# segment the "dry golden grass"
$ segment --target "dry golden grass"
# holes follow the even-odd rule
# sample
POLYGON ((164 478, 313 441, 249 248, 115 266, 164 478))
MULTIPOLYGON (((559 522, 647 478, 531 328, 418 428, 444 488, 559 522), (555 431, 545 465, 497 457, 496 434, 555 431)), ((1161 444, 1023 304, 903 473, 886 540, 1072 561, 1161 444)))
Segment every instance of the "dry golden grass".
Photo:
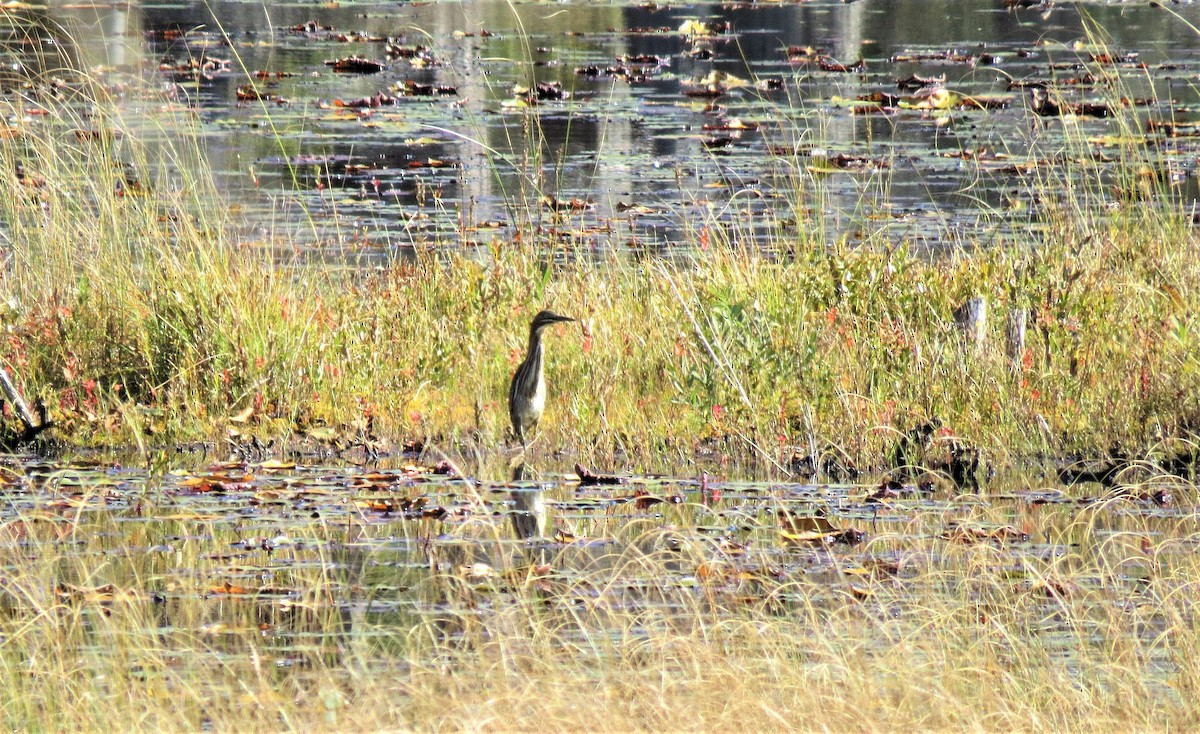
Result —
POLYGON ((34 511, 4 525, 0 669, 5 724, 20 730, 392 730, 782 730, 889 731, 898 729, 1057 730, 1191 729, 1199 723, 1197 706, 1196 539, 1189 515, 1164 520, 1125 500, 1089 507, 1033 508, 1001 502, 953 513, 977 524, 1023 513, 1030 541, 957 540, 947 534, 947 511, 899 507, 907 522, 873 534, 863 546, 781 546, 777 531, 763 525, 748 553, 731 555, 688 529, 703 510, 686 505, 658 519, 617 514, 588 545, 551 548, 548 568, 529 567, 509 537, 506 519, 482 516, 444 526, 432 542, 412 545, 407 569, 379 545, 400 528, 257 514, 255 528, 292 537, 272 552, 229 550, 246 532, 227 520, 179 519, 145 505, 145 517, 96 510, 56 519, 34 511), (257 570, 244 582, 230 576, 239 568, 257 570), (485 572, 461 562, 491 560, 485 572))
MULTIPOLYGON (((957 435, 997 456, 1106 449, 1116 441, 1163 454, 1200 423, 1200 265, 1195 234, 1183 216, 1130 203, 1111 211, 1082 196, 1047 214, 1049 235, 1040 245, 924 259, 903 248, 798 242, 794 258, 772 263, 732 248, 716 234, 684 264, 615 261, 544 268, 535 239, 476 258, 428 255, 372 275, 278 265, 254 244, 236 241, 194 139, 179 133, 151 151, 125 119, 121 156, 110 143, 60 145, 75 120, 67 104, 36 120, 7 107, 15 128, 0 141, 1 214, 9 226, 0 320, 4 360, 50 408, 65 441, 137 445, 152 474, 75 477, 67 467, 46 484, 23 467, 4 477, 7 506, 0 535, 0 718, 14 730, 656 730, 1180 730, 1200 727, 1195 513, 1157 513, 1132 497, 1038 509, 1025 499, 902 505, 892 523, 855 548, 785 544, 767 511, 717 518, 692 505, 666 508, 663 517, 608 516, 579 530, 593 544, 555 548, 549 571, 522 564, 502 518, 479 512, 451 523, 371 524, 288 508, 221 515, 177 503, 162 475, 174 458, 154 447, 236 428, 243 437, 367 432, 490 453, 503 440, 505 387, 531 314, 545 305, 586 320, 591 336, 563 329, 550 338, 551 401, 540 445, 608 463, 622 453, 643 466, 690 466, 697 443, 784 461, 795 446, 831 444, 873 462, 912 426, 937 415, 957 435), (950 322, 955 305, 981 293, 999 314, 1011 306, 1035 311, 1028 351, 1014 368, 1002 353, 1002 328, 993 322, 982 354, 971 353, 950 322), (117 195, 118 162, 140 168, 160 154, 177 163, 145 196, 117 195), (746 520, 753 545, 743 556, 699 535, 701 523, 735 525, 746 520), (994 530, 1012 523, 1034 540, 1021 543, 994 530), (404 564, 385 549, 389 542, 408 543, 404 564)), ((95 79, 76 90, 99 107, 99 125, 119 115, 95 79)), ((1196 486, 1174 480, 1177 504, 1194 508, 1196 486)), ((184 132, 194 120, 145 120, 184 132)))

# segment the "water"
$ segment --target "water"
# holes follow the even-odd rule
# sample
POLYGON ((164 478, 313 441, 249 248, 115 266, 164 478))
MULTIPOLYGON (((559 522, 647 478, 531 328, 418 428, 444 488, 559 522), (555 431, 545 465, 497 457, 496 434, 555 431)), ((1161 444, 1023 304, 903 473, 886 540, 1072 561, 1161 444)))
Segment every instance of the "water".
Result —
MULTIPOLYGON (((1112 173, 1121 154, 1105 138, 1128 132, 1116 119, 1038 117, 1031 109, 1029 83, 1054 80, 1066 101, 1094 103, 1129 97, 1133 132, 1141 135, 1146 120, 1196 120, 1200 44, 1187 23, 1200 21, 1195 6, 1069 2, 1046 9, 1009 11, 996 2, 841 2, 660 5, 649 3, 513 3, 487 2, 191 3, 51 9, 49 15, 80 34, 84 62, 161 78, 198 117, 211 162, 250 239, 374 262, 423 247, 477 248, 510 242, 520 228, 560 258, 597 257, 610 253, 676 255, 713 236, 784 257, 802 234, 820 242, 869 236, 936 249, 1027 241, 1059 197, 1091 192, 1098 206, 1130 201, 1112 173), (994 109, 920 109, 920 93, 896 85, 910 76, 944 77, 947 90, 985 98, 994 109), (384 64, 379 74, 337 74, 327 62, 355 55, 384 64), (880 93, 904 98, 886 112, 869 112, 854 100, 880 93), (513 87, 548 84, 536 106, 523 105, 513 87), (714 71, 736 77, 715 100, 704 95, 714 71), (378 95, 396 99, 374 108, 338 107, 378 95), (1086 17, 1110 39, 1103 47, 1092 44, 1086 17), (406 83, 433 86, 414 97, 400 93, 406 83), (1084 77, 1120 74, 1122 87, 1084 77), (688 21, 707 23, 709 35, 683 28, 688 21), (1096 62, 1106 52, 1119 63, 1096 62)), ((1195 197, 1195 138, 1151 133, 1136 146, 1165 183, 1157 205, 1190 207, 1195 197)))
MULTIPOLYGON (((265 624, 282 657, 362 631, 477 612, 479 608, 431 590, 431 579, 453 580, 473 590, 472 603, 496 609, 533 574, 538 588, 564 604, 589 601, 602 589, 607 610, 635 615, 648 611, 687 619, 704 598, 839 607, 848 593, 885 597, 897 608, 920 605, 971 580, 970 566, 982 558, 961 549, 982 545, 988 568, 1017 584, 1038 585, 1069 563, 1083 565, 1064 585, 1111 592, 1108 602, 1119 605, 1138 597, 1151 574, 1167 579, 1194 560, 1195 539, 1185 535, 1195 513, 1189 501, 1162 505, 1148 499, 1080 501, 1088 490, 1075 487, 1069 496, 1028 488, 966 496, 908 488, 889 500, 873 500, 874 484, 818 484, 733 481, 709 477, 627 477, 623 485, 583 486, 567 475, 551 474, 523 483, 453 478, 414 463, 381 468, 346 465, 224 462, 163 474, 107 461, 50 463, 28 456, 8 456, 0 489, 0 561, 15 578, 40 556, 60 558, 56 595, 76 603, 112 604, 124 594, 157 605, 164 635, 199 625, 204 633, 226 634, 265 624), (547 537, 521 541, 511 532, 512 488, 543 492, 550 514, 547 537), (1133 533, 1153 537, 1162 550, 1150 558, 1127 557, 1120 538, 1133 533), (1120 579, 1085 569, 1111 563, 1122 570, 1120 579), (1088 514, 1090 530, 1078 525, 1079 514, 1088 514), (1057 502, 1036 507, 1053 493, 1057 502)), ((1011 487, 1041 486, 1033 475, 1010 478, 1011 487)), ((1155 629, 1145 629, 1145 643, 1154 642, 1155 629)), ((1176 496, 1194 491, 1179 484, 1176 496)))

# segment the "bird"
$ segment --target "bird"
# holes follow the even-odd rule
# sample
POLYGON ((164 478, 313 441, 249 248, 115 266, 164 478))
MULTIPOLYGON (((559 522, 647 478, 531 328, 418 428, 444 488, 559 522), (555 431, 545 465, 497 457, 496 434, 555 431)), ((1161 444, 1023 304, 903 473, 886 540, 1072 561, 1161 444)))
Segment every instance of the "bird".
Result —
POLYGON ((528 348, 525 358, 517 368, 512 378, 509 391, 509 414, 515 436, 524 447, 528 435, 536 426, 544 411, 546 392, 543 364, 544 360, 543 331, 554 324, 575 321, 574 318, 560 315, 548 310, 542 310, 531 320, 528 348))

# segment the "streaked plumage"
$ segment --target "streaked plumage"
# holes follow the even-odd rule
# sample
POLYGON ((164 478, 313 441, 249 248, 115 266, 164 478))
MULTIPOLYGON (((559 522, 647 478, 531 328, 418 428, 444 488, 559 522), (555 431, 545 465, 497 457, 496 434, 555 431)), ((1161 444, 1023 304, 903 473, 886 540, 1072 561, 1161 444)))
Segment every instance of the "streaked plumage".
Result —
POLYGON ((544 360, 544 347, 542 343, 542 332, 548 327, 556 323, 574 321, 574 319, 556 314, 548 310, 542 310, 531 321, 528 349, 525 359, 518 367, 512 378, 509 393, 509 411, 514 433, 521 443, 525 445, 527 435, 535 428, 544 411, 546 392, 543 364, 544 360))

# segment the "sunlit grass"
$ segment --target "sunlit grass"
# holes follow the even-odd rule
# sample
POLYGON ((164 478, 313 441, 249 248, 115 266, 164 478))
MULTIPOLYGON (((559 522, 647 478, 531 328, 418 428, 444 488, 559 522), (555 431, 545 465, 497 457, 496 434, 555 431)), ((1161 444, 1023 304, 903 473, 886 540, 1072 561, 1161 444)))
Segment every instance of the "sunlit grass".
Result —
MULTIPOLYGON (((864 546, 781 547, 769 525, 741 552, 669 527, 696 521, 699 507, 667 508, 663 518, 618 516, 589 541, 593 549, 552 548, 546 568, 526 566, 504 523, 481 518, 440 528, 450 536, 412 548, 416 566, 379 568, 368 546, 400 531, 394 523, 362 525, 259 515, 258 525, 289 536, 268 553, 227 522, 198 518, 157 519, 152 505, 143 506, 144 520, 93 511, 61 517, 26 512, 3 527, 6 574, 0 590, 0 682, 7 694, 2 717, 15 729, 103 730, 117 722, 139 729, 522 729, 531 723, 567 730, 816 729, 890 731, 898 728, 1065 729, 1190 728, 1196 726, 1195 538, 1187 521, 1158 520, 1117 503, 1021 509, 1027 542, 949 540, 944 512, 899 508, 911 518, 898 532, 878 532, 864 546), (474 571, 470 559, 493 561, 484 574, 474 571)), ((1010 521, 1012 507, 966 511, 972 522, 1010 521)), ((405 522, 403 536, 438 530, 405 522)))
MULTIPOLYGON (((95 102, 99 117, 31 90, 4 103, 13 130, 0 137, 1 212, 6 223, 2 356, 31 394, 46 401, 64 442, 138 446, 146 457, 183 439, 320 434, 329 444, 372 429, 396 443, 411 437, 459 453, 494 452, 506 435, 505 392, 533 313, 545 306, 583 319, 588 332, 564 327, 549 336, 550 403, 537 447, 608 465, 688 467, 700 445, 762 459, 762 473, 776 475, 795 449, 834 447, 875 466, 903 432, 932 418, 998 460, 1108 449, 1114 442, 1163 454, 1194 432, 1200 411, 1197 239, 1182 214, 1110 198, 1090 168, 1044 167, 1030 177, 1044 234, 1020 247, 964 248, 934 260, 879 237, 830 243, 802 222, 820 183, 798 166, 789 211, 802 225, 762 258, 735 243, 740 231, 718 216, 689 223, 689 255, 674 261, 556 262, 531 232, 479 255, 428 253, 366 273, 280 262, 263 244, 233 238, 233 212, 211 182, 187 110, 135 117, 106 96, 104 78, 84 78, 72 92, 95 102), (993 314, 982 351, 967 345, 952 322, 954 308, 974 295, 986 296, 993 314), (1009 307, 1031 310, 1028 349, 1014 362, 1005 355, 1003 320, 1009 307), (151 181, 149 160, 173 162, 151 181)), ((553 545, 532 565, 498 514, 374 524, 288 508, 265 494, 244 518, 179 509, 153 477, 119 489, 53 478, 48 488, 15 472, 3 475, 11 513, 0 529, 0 717, 16 730, 362 730, 393 729, 586 730, 1192 729, 1197 726, 1196 532, 1187 514, 1161 518, 1131 496, 1042 508, 1023 499, 877 505, 904 519, 868 532, 862 546, 786 544, 768 511, 663 504, 661 516, 617 510, 570 526, 579 543, 553 545), (984 528, 1012 525, 1007 541, 954 532, 949 515, 984 528), (386 565, 373 542, 407 544, 410 565, 386 565), (705 540, 700 525, 726 534, 705 540)), ((1195 486, 1172 479, 1177 504, 1195 504, 1195 486)), ((1135 183, 1142 160, 1133 148, 1123 169, 1135 183)), ((545 193, 539 177, 510 206, 545 193)), ((538 222, 550 214, 515 211, 513 222, 538 222)))
MULTIPOLYGON (((694 247, 682 262, 551 263, 532 233, 519 245, 492 247, 484 258, 426 255, 373 274, 283 265, 229 237, 230 213, 206 173, 188 112, 133 116, 108 98, 104 80, 83 78, 75 94, 96 97, 102 116, 82 118, 73 104, 47 101, 48 115, 28 116, 25 99, 8 111, 18 124, 0 148, 9 188, 20 193, 6 201, 13 261, 6 274, 8 361, 32 393, 46 400, 63 436, 73 441, 126 443, 149 434, 151 444, 222 434, 229 417, 254 409, 242 431, 284 436, 326 423, 347 427, 369 415, 384 435, 496 445, 505 433, 504 387, 523 347, 527 318, 545 305, 586 320, 592 337, 565 329, 550 337, 551 402, 540 445, 573 448, 604 461, 616 450, 648 458, 686 456, 700 439, 733 437, 729 447, 783 460, 793 445, 834 444, 869 462, 905 430, 936 415, 955 433, 994 452, 1101 450, 1116 442, 1144 445, 1191 430, 1197 414, 1195 238, 1180 216, 1135 204, 1110 210, 1091 171, 1066 165, 1036 169, 1032 183, 1042 193, 1050 235, 1035 243, 929 260, 898 243, 825 245, 807 235, 772 248, 792 256, 767 262, 733 243, 738 232, 717 219, 693 223, 694 247), (974 294, 988 297, 993 316, 982 354, 966 349, 951 322, 953 308, 974 294), (1031 309, 1029 344, 1016 369, 1004 356, 1003 319, 1008 308, 1031 309)), ((795 213, 820 184, 797 169, 795 213)))
MULTIPOLYGON (((1151 213, 1128 210, 1088 238, 930 260, 896 249, 834 247, 801 251, 786 261, 768 262, 713 242, 681 264, 613 261, 551 266, 527 248, 496 248, 482 261, 459 255, 427 256, 373 274, 281 267, 207 229, 160 222, 165 207, 173 223, 190 221, 187 208, 114 198, 97 184, 91 208, 16 200, 12 217, 48 220, 15 230, 6 323, 10 363, 35 395, 46 399, 63 435, 77 441, 128 442, 131 433, 151 431, 159 443, 223 431, 226 418, 253 406, 252 430, 275 436, 324 422, 347 424, 369 411, 385 436, 500 441, 507 427, 503 399, 532 313, 544 306, 587 320, 592 338, 565 327, 549 337, 551 400, 541 444, 649 455, 667 446, 683 451, 705 437, 741 434, 774 452, 812 437, 868 456, 889 444, 891 434, 937 415, 977 444, 1020 453, 1038 449, 1105 448, 1115 441, 1143 444, 1190 430, 1197 414, 1196 277, 1195 238, 1151 213), (965 347, 950 318, 956 305, 976 294, 987 296, 993 316, 981 355, 965 347), (1015 370, 1004 354, 1003 317, 1010 306, 1032 309, 1027 350, 1015 370)), ((49 188, 80 196, 51 169, 49 188)))
MULTIPOLYGON (((621 258, 563 264, 544 255, 533 232, 510 246, 494 245, 484 257, 424 254, 381 271, 359 272, 282 264, 265 248, 232 240, 229 227, 237 212, 222 205, 191 132, 198 124, 185 109, 133 115, 107 97, 106 79, 82 78, 73 94, 96 99, 102 116, 79 117, 77 105, 57 101, 9 103, 15 130, 0 141, 0 166, 14 195, 4 202, 12 261, 5 274, 6 359, 30 392, 47 402, 62 438, 81 443, 160 443, 223 435, 233 415, 250 416, 235 428, 265 437, 296 435, 329 423, 340 436, 367 422, 387 437, 429 439, 441 445, 495 446, 504 440, 506 384, 524 344, 528 318, 544 305, 585 320, 591 336, 564 327, 549 337, 551 400, 538 446, 572 449, 607 463, 616 451, 664 464, 688 456, 700 440, 728 438, 727 449, 783 462, 795 446, 834 445, 869 464, 885 453, 899 432, 937 416, 956 434, 998 455, 1105 449, 1115 443, 1148 446, 1192 431, 1197 419, 1196 240, 1181 214, 1132 201, 1114 208, 1089 168, 1040 166, 1031 177, 1046 229, 1036 242, 928 259, 898 242, 859 245, 779 234, 778 259, 764 260, 736 243, 738 229, 717 217, 692 223, 692 254, 670 263, 621 258), (992 315, 981 354, 965 346, 952 322, 952 310, 975 294, 987 297, 992 315), (1015 366, 1004 356, 1004 319, 1011 307, 1030 310, 1028 347, 1015 366)), ((797 168, 795 213, 803 212, 821 184, 797 168)), ((1132 148, 1126 171, 1143 165, 1132 148)), ((513 221, 541 221, 541 211, 513 221)))

